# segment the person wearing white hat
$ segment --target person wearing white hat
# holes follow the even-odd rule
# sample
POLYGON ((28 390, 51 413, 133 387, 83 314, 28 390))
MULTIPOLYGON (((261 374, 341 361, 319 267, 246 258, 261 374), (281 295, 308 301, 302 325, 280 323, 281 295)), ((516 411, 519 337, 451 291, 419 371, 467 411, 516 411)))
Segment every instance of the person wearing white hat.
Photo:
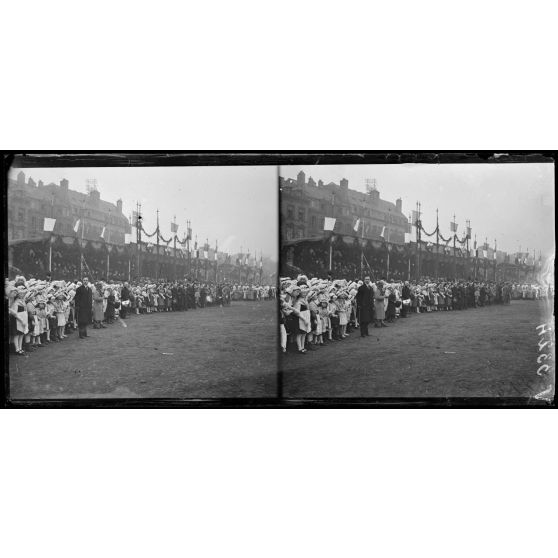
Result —
POLYGON ((26 307, 21 291, 15 289, 13 293, 13 300, 9 306, 10 326, 10 332, 13 342, 16 354, 21 355, 25 355, 23 348, 23 341, 24 335, 28 333, 28 315, 26 307))

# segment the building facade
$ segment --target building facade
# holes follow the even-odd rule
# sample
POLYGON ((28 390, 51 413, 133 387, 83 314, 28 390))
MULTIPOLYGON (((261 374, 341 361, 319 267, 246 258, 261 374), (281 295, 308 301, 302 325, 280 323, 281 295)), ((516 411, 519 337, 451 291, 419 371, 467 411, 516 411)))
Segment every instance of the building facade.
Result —
POLYGON ((104 238, 106 242, 120 245, 125 243, 125 234, 131 231, 130 224, 122 211, 122 200, 118 200, 116 205, 100 199, 100 193, 95 187, 86 194, 69 189, 69 182, 65 178, 58 184, 51 183, 46 185, 41 181, 37 183, 30 177, 26 180, 25 172, 20 171, 15 179, 8 179, 8 241, 24 239, 28 240, 44 238, 44 218, 56 218, 54 234, 69 236, 78 236, 87 240, 99 241, 103 228, 106 228, 104 238), (80 221, 78 233, 73 230, 78 218, 80 221))
POLYGON ((339 184, 332 183, 324 184, 321 180, 317 183, 310 177, 306 182, 306 174, 301 170, 296 179, 286 179, 280 176, 281 202, 281 232, 283 241, 319 238, 329 234, 323 230, 326 216, 336 218, 334 233, 362 237, 373 240, 381 240, 383 230, 385 240, 392 243, 404 244, 408 225, 408 218, 402 213, 402 200, 399 199, 394 203, 381 199, 378 189, 373 188, 367 193, 349 189, 348 180, 342 179, 339 184), (358 231, 353 230, 358 219, 360 219, 358 231))

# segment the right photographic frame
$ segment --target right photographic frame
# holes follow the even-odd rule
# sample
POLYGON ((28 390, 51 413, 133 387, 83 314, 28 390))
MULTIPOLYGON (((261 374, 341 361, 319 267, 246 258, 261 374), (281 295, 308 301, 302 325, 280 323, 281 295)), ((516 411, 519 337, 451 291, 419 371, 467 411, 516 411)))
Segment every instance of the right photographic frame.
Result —
POLYGON ((554 352, 554 204, 555 164, 550 154, 418 154, 392 155, 301 156, 279 167, 280 211, 280 277, 281 387, 286 400, 339 402, 370 401, 467 401, 471 403, 548 404, 554 400, 555 381, 554 352))

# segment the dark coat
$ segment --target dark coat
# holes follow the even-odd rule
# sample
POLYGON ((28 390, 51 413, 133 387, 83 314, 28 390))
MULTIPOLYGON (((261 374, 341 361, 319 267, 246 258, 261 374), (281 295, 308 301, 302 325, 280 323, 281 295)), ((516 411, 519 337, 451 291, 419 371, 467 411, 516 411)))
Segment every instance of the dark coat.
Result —
POLYGON ((373 289, 364 284, 359 287, 356 298, 357 302, 357 310, 360 322, 368 323, 373 320, 374 296, 373 289))
POLYGON ((75 302, 77 316, 78 326, 86 326, 91 322, 92 316, 92 290, 82 285, 76 289, 75 302))

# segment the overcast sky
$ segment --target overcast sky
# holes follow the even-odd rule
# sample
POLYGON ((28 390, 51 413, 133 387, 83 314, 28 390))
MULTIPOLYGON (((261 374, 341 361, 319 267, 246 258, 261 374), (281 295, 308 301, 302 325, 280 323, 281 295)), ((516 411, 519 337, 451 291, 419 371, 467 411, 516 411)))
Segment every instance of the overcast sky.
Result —
MULTIPOLYGON (((149 234, 156 229, 156 208, 160 210, 160 223, 162 235, 167 239, 170 235, 170 224, 175 214, 179 228, 178 235, 180 239, 186 228, 186 220, 190 220, 194 238, 198 235, 198 242, 204 243, 207 237, 212 248, 217 238, 220 251, 239 252, 240 250, 261 253, 277 261, 278 217, 277 168, 266 166, 229 167, 75 168, 29 168, 23 169, 27 177, 31 176, 37 183, 40 179, 46 184, 52 182, 59 183, 63 177, 70 181, 70 189, 86 192, 86 179, 97 179, 101 199, 114 203, 121 197, 123 201, 123 213, 129 218, 136 205, 136 200, 141 202, 144 227, 149 234)), ((20 169, 11 169, 11 176, 15 178, 20 169)))
POLYGON ((550 164, 396 164, 392 165, 298 166, 282 166, 279 174, 285 178, 295 178, 300 169, 316 180, 339 182, 340 178, 347 178, 351 189, 366 191, 365 178, 375 178, 381 198, 393 202, 400 196, 403 201, 403 211, 407 217, 414 208, 417 201, 421 201, 424 226, 428 232, 435 230, 437 207, 439 211, 441 233, 447 237, 450 232, 449 227, 454 214, 459 225, 458 236, 462 234, 467 218, 471 221, 473 240, 476 233, 479 243, 487 237, 491 247, 497 238, 498 249, 510 252, 517 252, 521 244, 522 251, 537 249, 548 256, 554 253, 554 166, 550 164))

